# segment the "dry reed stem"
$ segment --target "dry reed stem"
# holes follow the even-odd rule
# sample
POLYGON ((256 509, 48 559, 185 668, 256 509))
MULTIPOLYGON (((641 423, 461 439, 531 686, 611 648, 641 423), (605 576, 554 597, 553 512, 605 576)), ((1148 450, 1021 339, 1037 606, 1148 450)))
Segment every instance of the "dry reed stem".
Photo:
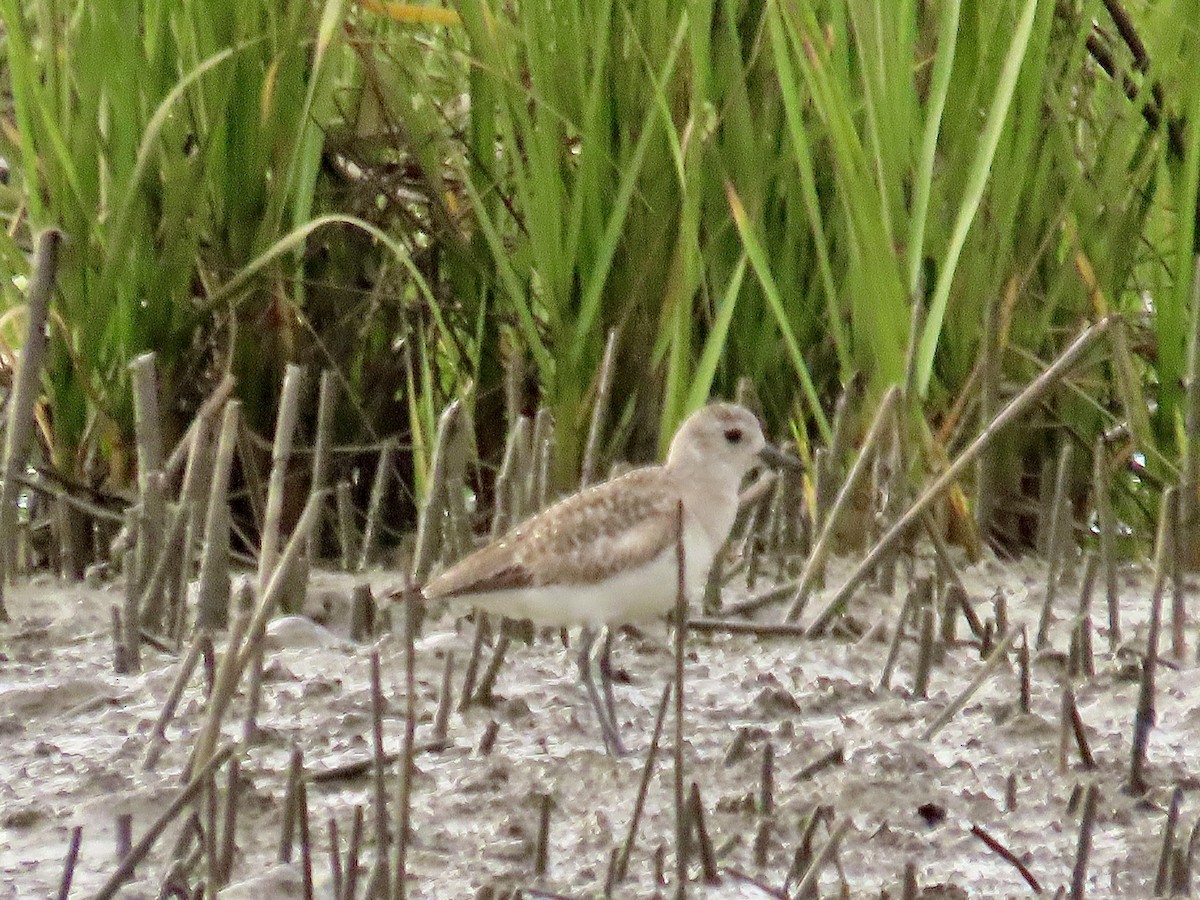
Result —
POLYGON ((230 744, 221 748, 208 757, 200 767, 195 769, 187 784, 147 830, 143 837, 136 843, 114 872, 94 895, 94 900, 110 900, 133 873, 137 865, 141 862, 170 823, 204 788, 213 774, 234 754, 235 746, 230 744))
POLYGON ((1150 733, 1156 717, 1154 698, 1155 688, 1156 661, 1153 655, 1148 654, 1143 659, 1138 701, 1135 713, 1131 751, 1130 777, 1126 787, 1126 792, 1138 796, 1144 794, 1148 786, 1145 777, 1146 762, 1145 757, 1150 733))
POLYGON ((1200 488, 1200 255, 1196 256, 1193 274, 1186 361, 1184 377, 1184 427, 1185 441, 1181 466, 1179 513, 1179 522, 1181 541, 1194 542, 1198 526, 1197 493, 1200 488))
POLYGON ((329 856, 331 896, 336 900, 342 896, 344 877, 342 869, 341 849, 336 817, 331 815, 328 821, 327 829, 329 841, 329 856))
POLYGON ((138 472, 139 506, 141 513, 137 525, 137 562, 135 582, 139 590, 143 587, 155 560, 160 556, 165 523, 164 492, 162 488, 162 436, 156 372, 156 356, 153 351, 138 356, 129 365, 134 412, 135 438, 138 472))
POLYGON ((372 884, 378 896, 388 896, 390 892, 390 874, 388 864, 388 849, 390 844, 384 771, 386 763, 383 734, 383 711, 385 703, 381 679, 381 664, 378 650, 373 650, 370 657, 370 675, 373 761, 372 772, 374 827, 376 851, 376 866, 372 875, 372 884))
MULTIPOLYGON (((169 578, 187 552, 184 541, 192 517, 186 505, 180 505, 172 519, 170 529, 160 546, 158 556, 144 581, 140 596, 136 595, 135 606, 138 611, 134 618, 135 623, 140 622, 142 626, 161 622, 163 590, 169 578)), ((156 480, 161 481, 161 474, 156 472, 156 480)))
POLYGON ((770 816, 774 809, 774 752, 772 743, 768 740, 763 747, 760 771, 760 777, 757 808, 760 815, 770 816))
POLYGON ((836 854, 841 841, 852 823, 851 817, 847 815, 840 819, 830 832, 829 838, 809 864, 805 873, 794 890, 794 896, 805 897, 814 892, 818 886, 821 873, 825 866, 836 854))
POLYGON ((521 519, 524 508, 522 494, 526 476, 527 448, 532 423, 528 417, 520 416, 510 428, 501 467, 495 483, 493 512, 490 534, 493 539, 501 536, 514 524, 521 519))
POLYGON ((404 591, 407 595, 403 604, 405 611, 405 727, 400 757, 401 763, 398 780, 395 832, 395 851, 394 874, 392 900, 403 900, 407 895, 407 852, 411 834, 412 783, 415 771, 414 756, 415 752, 416 706, 415 645, 419 608, 419 590, 410 583, 404 591))
POLYGON ((435 715, 431 743, 433 747, 446 746, 449 718, 453 705, 453 690, 452 681, 454 665, 454 656, 453 651, 447 651, 439 693, 438 704, 435 715))
POLYGON ((828 515, 822 519, 821 531, 811 551, 800 576, 795 583, 795 595, 783 618, 784 623, 794 621, 808 602, 810 592, 814 586, 831 549, 836 527, 857 492, 864 475, 868 473, 886 426, 893 421, 900 395, 898 389, 893 386, 884 395, 857 457, 831 506, 828 515))
POLYGON ((389 442, 380 449, 371 489, 357 567, 359 572, 367 570, 373 556, 389 481, 389 475, 392 468, 396 446, 389 442))
POLYGON ((913 692, 914 696, 920 699, 927 699, 929 682, 933 664, 934 650, 935 612, 930 604, 921 609, 917 666, 915 671, 913 692))
POLYGON ((281 520, 288 467, 295 435, 295 427, 299 412, 299 402, 302 383, 302 370, 298 365, 288 364, 285 370, 275 428, 274 440, 272 448, 272 466, 269 478, 265 511, 263 521, 257 578, 259 592, 265 591, 267 581, 276 563, 280 541, 281 520))
POLYGON ((677 586, 675 607, 674 664, 674 774, 675 832, 675 897, 680 900, 686 896, 687 868, 687 847, 689 838, 688 819, 685 798, 684 697, 685 675, 685 653, 688 611, 685 585, 686 555, 684 540, 684 507, 681 499, 677 510, 676 533, 677 586))
POLYGON ((1020 629, 1021 643, 1018 652, 1018 708, 1021 714, 1029 714, 1031 710, 1031 685, 1030 650, 1026 628, 1023 624, 1020 629))
POLYGON ((1110 480, 1107 461, 1106 445, 1102 435, 1096 439, 1093 464, 1093 482, 1094 502, 1099 532, 1099 545, 1100 563, 1104 576, 1106 607, 1108 612, 1110 649, 1114 649, 1119 645, 1121 638, 1119 592, 1117 574, 1115 541, 1116 535, 1116 523, 1112 505, 1110 480))
POLYGON ((1158 897, 1167 895, 1170 886, 1172 861, 1174 856, 1175 838, 1183 797, 1183 786, 1177 785, 1174 790, 1163 829, 1160 853, 1155 877, 1154 896, 1158 897))
POLYGON ((991 850, 1014 867, 1036 895, 1042 892, 1042 885, 1017 855, 978 824, 973 824, 970 832, 986 845, 991 850))
POLYGON ((73 827, 57 895, 57 900, 68 900, 81 845, 83 826, 79 825, 73 827))
POLYGON ((354 529, 353 520, 354 513, 350 482, 346 480, 340 480, 336 486, 335 493, 335 501, 338 529, 338 535, 341 567, 343 571, 350 571, 352 558, 354 557, 353 538, 354 529))
POLYGON ((718 873, 714 848, 707 828, 699 786, 696 782, 692 782, 689 798, 691 813, 690 817, 694 825, 696 841, 700 858, 704 883, 711 886, 720 884, 721 880, 718 873))
POLYGON ((1147 655, 1157 662, 1159 655, 1162 616, 1162 603, 1168 577, 1172 567, 1172 560, 1176 551, 1174 540, 1177 526, 1178 492, 1174 487, 1168 487, 1162 495, 1155 542, 1154 571, 1147 642, 1147 655))
POLYGON ((921 577, 906 595, 899 612, 877 689, 881 691, 890 689, 892 675, 897 661, 906 623, 915 610, 919 609, 930 601, 932 594, 932 582, 928 577, 921 577))
POLYGON ((448 405, 439 418, 427 482, 427 491, 419 512, 416 544, 412 567, 412 578, 418 585, 423 583, 432 567, 437 555, 437 541, 441 534, 441 520, 445 512, 447 460, 454 431, 458 426, 462 410, 461 401, 456 399, 448 405))
POLYGON ((534 440, 531 451, 530 480, 527 493, 527 503, 531 511, 541 510, 548 505, 552 489, 550 481, 550 466, 554 445, 555 425, 553 417, 548 408, 542 407, 538 411, 534 426, 534 440))
POLYGON ((280 863, 291 863, 297 819, 299 787, 304 778, 303 754, 301 748, 294 743, 290 752, 288 773, 286 781, 280 832, 280 841, 278 851, 278 859, 280 863))
POLYGON ((798 771, 794 779, 797 783, 807 781, 826 769, 845 764, 845 748, 841 745, 836 745, 828 751, 803 767, 798 771))
POLYGON ((1097 813, 1099 791, 1096 783, 1090 783, 1085 794, 1075 861, 1072 873, 1071 885, 1068 897, 1072 900, 1082 900, 1085 895, 1087 869, 1092 845, 1092 839, 1097 813))
POLYGON ((500 722, 492 718, 487 724, 477 746, 477 755, 482 756, 490 755, 493 749, 500 727, 500 722))
POLYGON ((310 495, 294 531, 277 565, 248 622, 245 643, 239 648, 232 643, 223 660, 209 703, 208 715, 196 739, 191 766, 191 771, 203 765, 214 751, 222 720, 231 702, 238 683, 263 642, 267 620, 277 607, 287 583, 290 571, 301 553, 318 514, 325 491, 310 495))
POLYGON ((617 333, 616 329, 611 329, 608 334, 606 344, 599 371, 595 400, 593 404, 590 425, 584 448, 580 479, 580 488, 585 487, 590 484, 595 475, 601 435, 607 414, 615 372, 617 333))
POLYGON ((124 587, 124 607, 122 611, 122 642, 124 649, 124 671, 137 673, 141 670, 140 651, 141 635, 138 595, 138 584, 133 570, 136 565, 132 565, 137 555, 135 550, 125 552, 124 563, 126 581, 124 587))
POLYGON ((1065 442, 1059 455, 1050 518, 1047 582, 1036 635, 1035 646, 1038 651, 1044 649, 1048 643, 1050 618, 1064 568, 1063 557, 1067 550, 1066 546, 1071 518, 1070 501, 1067 495, 1067 485, 1072 457, 1072 444, 1065 442))
MULTIPOLYGON (((999 364, 1002 352, 1000 340, 1000 324, 997 312, 999 293, 991 290, 987 295, 982 323, 982 330, 978 361, 979 381, 979 396, 978 423, 981 430, 994 418, 999 403, 1001 368, 999 364)), ((980 453, 976 465, 976 522, 980 535, 986 539, 990 532, 995 509, 993 484, 995 465, 990 449, 980 453)))
POLYGON ((183 691, 191 677, 206 645, 211 648, 212 642, 210 634, 204 630, 198 630, 186 656, 181 661, 176 675, 158 718, 155 723, 149 736, 146 753, 142 768, 145 772, 153 769, 167 743, 165 734, 166 729, 174 715, 183 691))
POLYGON ((888 530, 864 557, 810 626, 810 632, 819 633, 841 612, 851 596, 864 582, 882 558, 959 478, 1002 429, 1025 412, 1052 388, 1063 373, 1072 367, 1120 319, 1110 315, 1089 326, 1035 379, 1005 406, 990 423, 955 459, 888 530))
MULTIPOLYGON (((329 474, 334 418, 337 402, 337 381, 335 372, 325 369, 320 375, 318 394, 318 407, 312 459, 311 478, 311 490, 322 490, 329 487, 329 474)), ((319 554, 323 535, 324 515, 315 526, 306 554, 310 567, 319 554)))
POLYGON ((344 867, 344 876, 343 889, 339 900, 354 900, 357 890, 359 871, 359 859, 364 828, 364 811, 362 805, 355 805, 354 814, 350 841, 347 850, 346 861, 344 867))
POLYGON ((299 836, 301 851, 301 860, 303 895, 306 900, 313 900, 314 896, 311 833, 310 826, 306 784, 303 780, 298 784, 297 805, 297 814, 299 821, 299 836))
POLYGON ((201 561, 198 590, 198 626, 213 629, 224 628, 228 621, 229 579, 229 541, 230 519, 228 494, 240 414, 241 404, 239 400, 230 400, 225 409, 215 458, 204 529, 204 550, 201 561))
POLYGON ((635 843, 639 823, 653 770, 662 731, 665 721, 668 701, 672 690, 672 682, 667 682, 664 686, 655 720, 650 743, 642 772, 626 837, 621 847, 615 877, 617 882, 623 882, 627 876, 629 861, 635 843))
POLYGON ((547 792, 539 795, 538 799, 539 809, 538 831, 536 835, 534 873, 536 877, 540 879, 545 877, 548 871, 550 817, 552 808, 552 795, 547 792))
POLYGON ((234 754, 228 766, 224 803, 221 845, 217 883, 222 886, 228 883, 232 872, 233 860, 236 850, 236 835, 237 813, 240 800, 240 758, 234 754))
POLYGON ((930 740, 961 711, 986 680, 1001 664, 1005 660, 1019 633, 1024 633, 1011 628, 981 667, 969 684, 921 734, 921 740, 930 740))

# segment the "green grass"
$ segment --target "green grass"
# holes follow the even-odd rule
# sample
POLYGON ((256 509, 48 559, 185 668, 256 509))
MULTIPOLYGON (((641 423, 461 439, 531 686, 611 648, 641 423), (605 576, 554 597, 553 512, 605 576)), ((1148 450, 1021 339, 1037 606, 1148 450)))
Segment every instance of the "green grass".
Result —
MULTIPOLYGON (((536 398, 555 414, 557 479, 566 486, 577 474, 606 333, 618 331, 609 451, 653 455, 688 411, 750 376, 775 430, 826 442, 833 400, 856 372, 866 377, 862 419, 887 387, 904 380, 915 303, 923 314, 908 404, 933 466, 973 433, 984 313, 994 307, 1006 317, 1003 381, 1024 384, 1091 318, 1116 310, 1130 322, 1079 382, 1089 396, 1059 391, 1041 421, 1085 440, 1123 420, 1156 478, 1172 479, 1179 452, 1200 167, 1197 2, 1186 0, 1129 6, 1150 62, 1142 73, 1100 3, 842 0, 676 3, 584 0, 556 4, 460 0, 452 16, 350 5, 118 0, 103 4, 0 0, 8 34, 1 76, 13 92, 2 135, 17 178, 5 198, 12 228, 0 244, 7 305, 17 305, 28 230, 56 223, 72 238, 58 300, 47 382, 56 464, 77 472, 98 455, 116 481, 128 475, 131 426, 124 365, 143 349, 158 350, 170 406, 183 422, 210 374, 233 369, 253 423, 268 423, 283 363, 292 358, 337 368, 353 400, 342 433, 410 433, 416 486, 422 487, 437 412, 448 399, 469 390, 482 455, 498 461, 506 359, 528 366, 536 398), (1107 51, 1119 71, 1103 72, 1088 39, 1107 51)), ((1044 431, 1032 427, 1003 442, 1004 491, 1016 492, 1047 446, 1044 431)))

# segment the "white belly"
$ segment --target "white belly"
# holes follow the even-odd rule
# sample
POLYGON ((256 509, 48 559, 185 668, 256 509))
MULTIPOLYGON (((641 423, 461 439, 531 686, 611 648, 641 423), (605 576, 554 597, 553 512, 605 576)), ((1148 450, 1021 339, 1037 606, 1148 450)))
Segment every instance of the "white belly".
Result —
MULTIPOLYGON (((537 625, 557 626, 622 624, 647 620, 664 614, 675 606, 677 592, 678 572, 676 547, 672 544, 647 564, 615 573, 603 581, 587 584, 557 585, 491 592, 461 599, 481 609, 516 619, 530 619, 537 625)), ((685 587, 689 603, 698 598, 705 585, 715 552, 706 533, 697 528, 685 532, 685 587)))

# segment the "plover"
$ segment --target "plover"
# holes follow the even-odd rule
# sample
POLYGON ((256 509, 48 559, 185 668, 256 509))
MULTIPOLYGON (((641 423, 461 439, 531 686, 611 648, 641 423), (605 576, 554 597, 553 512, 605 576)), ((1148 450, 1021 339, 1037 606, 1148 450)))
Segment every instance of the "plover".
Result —
POLYGON ((686 594, 693 600, 703 591, 713 560, 727 539, 737 514, 739 485, 756 463, 792 461, 765 441, 758 419, 743 406, 714 402, 689 416, 674 435, 665 463, 634 470, 564 498, 469 555, 429 581, 421 591, 426 600, 450 600, 515 619, 530 619, 535 625, 582 626, 578 663, 580 676, 599 721, 607 750, 617 756, 623 752, 614 715, 602 705, 592 673, 591 650, 600 628, 641 621, 663 614, 675 606, 678 580, 676 545, 680 504, 682 500, 686 594))

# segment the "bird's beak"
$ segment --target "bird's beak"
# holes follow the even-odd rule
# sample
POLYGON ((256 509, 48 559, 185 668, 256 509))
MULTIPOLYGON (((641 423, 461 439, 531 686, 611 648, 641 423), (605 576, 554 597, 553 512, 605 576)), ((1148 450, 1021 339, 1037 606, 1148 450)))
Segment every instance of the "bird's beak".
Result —
POLYGON ((799 458, 782 451, 768 443, 758 454, 759 458, 767 465, 778 469, 792 469, 796 470, 803 469, 803 463, 799 458))

